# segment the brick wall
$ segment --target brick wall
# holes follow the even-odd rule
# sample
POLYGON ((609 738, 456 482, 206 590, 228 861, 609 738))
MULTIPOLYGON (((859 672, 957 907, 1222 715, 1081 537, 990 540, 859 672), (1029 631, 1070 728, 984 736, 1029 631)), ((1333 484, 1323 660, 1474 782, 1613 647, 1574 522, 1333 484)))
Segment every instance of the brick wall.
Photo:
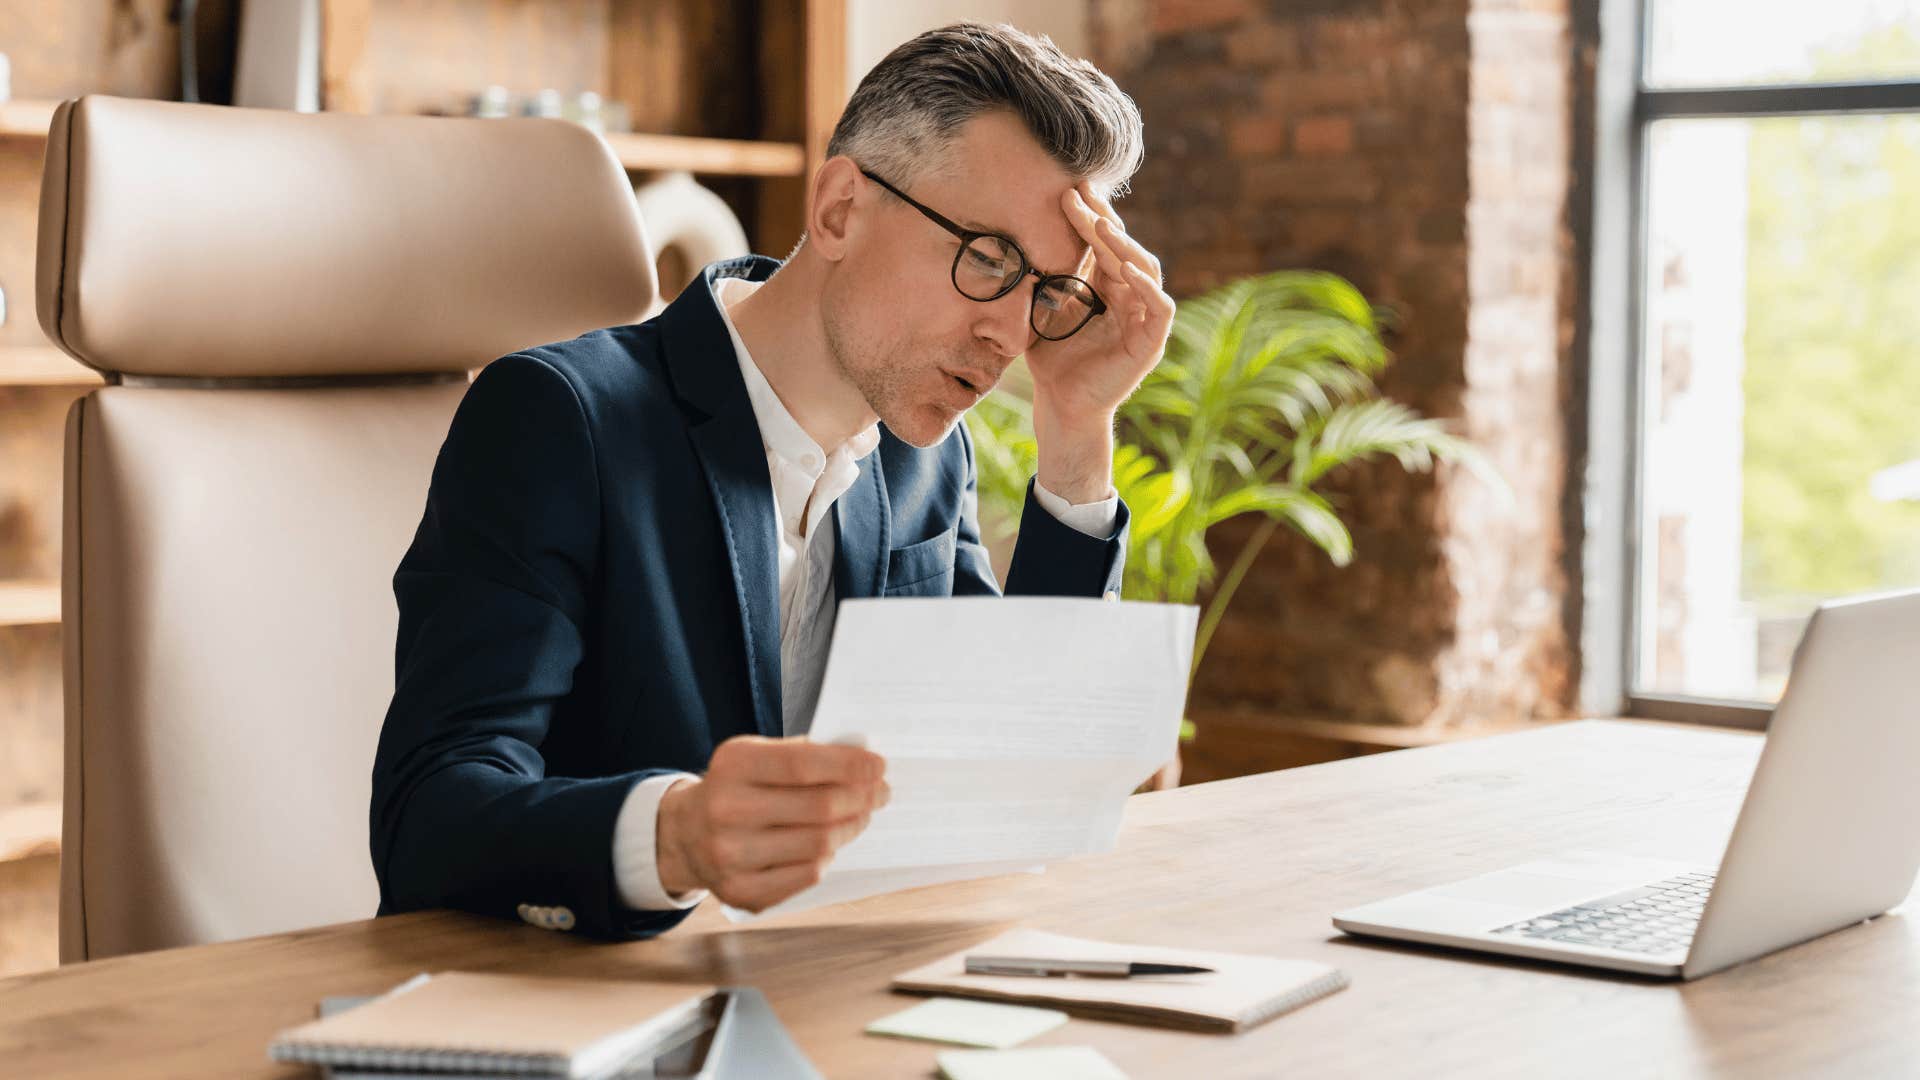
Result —
MULTIPOLYGON (((1147 161, 1122 209, 1133 232, 1163 257, 1173 294, 1187 296, 1234 277, 1273 268, 1321 268, 1344 274, 1401 317, 1390 343, 1399 360, 1382 385, 1391 396, 1453 422, 1485 451, 1512 487, 1510 501, 1464 472, 1409 477, 1390 463, 1358 467, 1335 486, 1357 543, 1355 564, 1338 571, 1303 540, 1283 532, 1259 560, 1215 639, 1194 691, 1193 712, 1446 728, 1564 715, 1577 685, 1568 560, 1569 430, 1578 381, 1569 377, 1574 269, 1567 223, 1573 71, 1567 0, 1096 0, 1091 12, 1094 58, 1137 98, 1146 119, 1147 161)), ((1215 553, 1231 553, 1250 528, 1226 526, 1215 553)))

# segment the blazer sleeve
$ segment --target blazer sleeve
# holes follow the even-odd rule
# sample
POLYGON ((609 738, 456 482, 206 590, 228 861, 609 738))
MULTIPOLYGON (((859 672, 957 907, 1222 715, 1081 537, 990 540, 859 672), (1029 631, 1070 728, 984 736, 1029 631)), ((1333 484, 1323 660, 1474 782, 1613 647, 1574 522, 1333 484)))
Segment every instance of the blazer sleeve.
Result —
MULTIPOLYGON (((1037 501, 1030 479, 1015 548, 1008 570, 1005 594, 1092 597, 1119 596, 1131 515, 1124 499, 1120 500, 1112 534, 1104 538, 1091 537, 1063 523, 1037 501)), ((978 519, 977 471, 971 435, 963 422, 957 428, 965 451, 963 503, 956 538, 955 595, 998 594, 1002 591, 994 577, 988 552, 981 540, 978 519)))
POLYGON ((372 775, 369 840, 384 914, 437 906, 512 917, 520 904, 567 906, 582 932, 608 938, 649 937, 675 925, 687 911, 640 912, 621 904, 612 868, 614 824, 627 794, 642 778, 671 770, 648 770, 591 778, 548 777, 541 749, 582 659, 598 560, 600 498, 590 425, 571 382, 539 358, 517 353, 484 369, 460 404, 435 465, 422 523, 392 582, 399 608, 395 692, 381 732, 372 775))

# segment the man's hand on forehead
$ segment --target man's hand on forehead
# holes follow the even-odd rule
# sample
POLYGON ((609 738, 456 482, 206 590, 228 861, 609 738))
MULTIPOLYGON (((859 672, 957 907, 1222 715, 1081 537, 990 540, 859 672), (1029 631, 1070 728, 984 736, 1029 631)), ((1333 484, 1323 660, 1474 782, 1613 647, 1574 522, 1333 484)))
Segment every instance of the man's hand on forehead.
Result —
POLYGON ((1090 282, 1106 309, 1066 339, 1032 341, 1025 358, 1034 383, 1034 427, 1040 454, 1040 484, 1076 504, 1107 497, 1111 490, 1112 429, 1116 410, 1159 360, 1168 338, 1176 306, 1161 285, 1160 261, 1128 234, 1108 199, 1085 180, 1061 195, 1061 207, 1085 249, 1079 276, 1090 282))

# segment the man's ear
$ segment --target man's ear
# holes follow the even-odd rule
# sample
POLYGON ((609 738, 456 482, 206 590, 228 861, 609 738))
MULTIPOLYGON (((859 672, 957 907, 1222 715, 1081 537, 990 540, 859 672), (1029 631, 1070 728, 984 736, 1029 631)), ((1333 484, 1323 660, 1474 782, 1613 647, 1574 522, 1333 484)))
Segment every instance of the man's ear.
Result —
POLYGON ((838 262, 847 253, 855 214, 855 196, 863 181, 857 166, 850 157, 839 155, 824 162, 817 173, 809 208, 807 227, 808 243, 820 257, 838 262))

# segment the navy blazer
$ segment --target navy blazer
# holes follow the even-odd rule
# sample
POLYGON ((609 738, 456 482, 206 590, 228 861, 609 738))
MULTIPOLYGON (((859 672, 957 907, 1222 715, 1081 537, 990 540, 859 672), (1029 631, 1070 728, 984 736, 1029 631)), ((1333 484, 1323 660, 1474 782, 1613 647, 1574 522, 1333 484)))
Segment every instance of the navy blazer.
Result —
MULTIPOLYGON (((739 733, 782 734, 775 508, 763 443, 711 283, 724 275, 764 281, 780 264, 757 256, 711 265, 657 318, 515 353, 486 367, 461 402, 434 467, 423 518, 393 580, 399 610, 395 687, 373 766, 369 832, 383 914, 440 906, 511 916, 521 904, 568 906, 582 931, 607 938, 652 936, 676 924, 686 912, 638 912, 622 904, 612 870, 614 820, 634 784, 661 771, 703 771, 718 743, 739 733)), ((886 433, 834 507, 838 598, 998 593, 979 531, 973 446, 963 426, 939 445, 920 450, 886 433)), ((1123 504, 1113 537, 1093 539, 1061 523, 1035 502, 1030 489, 1006 591, 1096 597, 1119 587, 1128 516, 1123 504)))

